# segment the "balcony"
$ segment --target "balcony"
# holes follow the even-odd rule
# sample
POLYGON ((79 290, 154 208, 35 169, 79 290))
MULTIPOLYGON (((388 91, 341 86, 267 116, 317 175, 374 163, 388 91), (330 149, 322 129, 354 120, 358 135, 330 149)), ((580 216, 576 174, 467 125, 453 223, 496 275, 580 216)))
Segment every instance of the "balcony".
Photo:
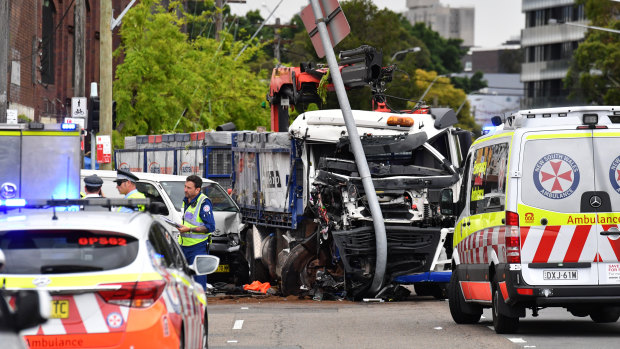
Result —
POLYGON ((563 79, 566 75, 570 64, 570 60, 567 59, 563 60, 548 61, 527 63, 522 64, 521 79, 522 82, 537 81, 542 80, 563 79))

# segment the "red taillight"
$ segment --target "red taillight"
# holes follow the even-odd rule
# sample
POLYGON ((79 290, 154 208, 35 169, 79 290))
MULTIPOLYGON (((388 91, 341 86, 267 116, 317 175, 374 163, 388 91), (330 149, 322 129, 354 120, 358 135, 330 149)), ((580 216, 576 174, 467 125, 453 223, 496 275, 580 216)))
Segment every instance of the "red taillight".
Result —
POLYGON ((527 295, 532 296, 533 294, 533 289, 529 288, 517 288, 516 290, 518 294, 523 295, 527 295))
POLYGON ((110 290, 102 290, 98 292, 105 302, 112 304, 142 308, 149 307, 157 301, 161 295, 166 285, 166 282, 162 280, 155 280, 151 281, 102 284, 98 286, 105 287, 110 287, 110 290))
POLYGON ((511 226, 507 227, 507 231, 505 237, 506 255, 507 263, 514 263, 518 264, 521 263, 520 256, 520 247, 519 226, 511 226))
POLYGON ((505 225, 510 226, 518 226, 519 224, 519 217, 518 213, 513 212, 509 211, 506 211, 505 221, 505 225))

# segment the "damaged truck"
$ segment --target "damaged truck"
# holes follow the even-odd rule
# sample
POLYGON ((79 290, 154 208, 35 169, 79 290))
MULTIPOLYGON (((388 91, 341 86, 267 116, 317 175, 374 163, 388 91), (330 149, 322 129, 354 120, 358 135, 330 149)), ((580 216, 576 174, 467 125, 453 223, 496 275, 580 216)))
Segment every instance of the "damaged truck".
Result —
MULTIPOLYGON (((378 296, 376 292, 369 293, 376 260, 375 234, 367 200, 354 158, 341 110, 319 110, 302 113, 288 126, 288 107, 298 107, 319 101, 315 90, 326 70, 302 64, 300 68, 276 68, 273 73, 269 98, 272 108, 272 129, 279 132, 238 132, 232 134, 232 196, 241 208, 246 229, 242 234, 251 280, 268 281, 278 284, 283 295, 297 295, 307 292, 318 297, 325 292, 353 299, 378 296)), ((387 263, 383 285, 390 285, 395 278, 410 275, 425 275, 434 270, 449 268, 453 216, 444 216, 439 212, 440 189, 454 186, 460 176, 458 165, 471 143, 471 133, 454 128, 458 118, 452 109, 423 107, 401 112, 388 109, 381 96, 386 81, 390 80, 393 67, 381 67, 381 53, 369 47, 354 50, 356 55, 341 53, 340 67, 347 89, 369 84, 373 90, 375 111, 352 110, 384 220, 387 239, 387 263)), ((437 290, 420 287, 420 291, 435 295, 437 290)))

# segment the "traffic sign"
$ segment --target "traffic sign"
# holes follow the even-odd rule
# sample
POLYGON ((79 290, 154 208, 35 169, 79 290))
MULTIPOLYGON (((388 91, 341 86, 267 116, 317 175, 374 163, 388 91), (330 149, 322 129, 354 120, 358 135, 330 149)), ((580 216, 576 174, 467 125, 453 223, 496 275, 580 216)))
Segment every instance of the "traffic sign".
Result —
POLYGON ((85 119, 83 118, 72 118, 66 117, 64 120, 65 123, 72 123, 79 124, 81 129, 85 129, 85 119))
MULTIPOLYGON (((322 11, 322 18, 326 24, 332 46, 332 47, 336 45, 350 33, 350 27, 346 18, 337 0, 318 0, 322 11)), ((310 37, 318 57, 321 58, 325 56, 325 51, 323 47, 316 23, 315 15, 311 4, 302 10, 301 17, 305 27, 310 37)))
POLYGON ((87 98, 85 97, 72 97, 72 111, 71 116, 75 118, 78 117, 84 118, 88 116, 87 109, 87 98))
POLYGON ((17 124, 18 122, 18 111, 15 109, 7 109, 6 112, 7 123, 10 124, 17 124))

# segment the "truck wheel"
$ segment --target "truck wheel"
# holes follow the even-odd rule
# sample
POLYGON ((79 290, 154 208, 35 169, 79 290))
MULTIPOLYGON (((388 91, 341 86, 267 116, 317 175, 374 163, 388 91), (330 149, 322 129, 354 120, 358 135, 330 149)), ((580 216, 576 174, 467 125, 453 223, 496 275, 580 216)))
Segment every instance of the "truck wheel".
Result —
POLYGON ((324 264, 321 260, 322 252, 318 257, 313 246, 306 246, 300 244, 292 248, 282 268, 282 280, 281 291, 284 296, 291 295, 298 295, 302 292, 300 288, 302 285, 311 288, 315 282, 317 270, 324 264))
POLYGON ((496 333, 501 334, 508 334, 517 332, 519 325, 519 317, 512 317, 504 315, 501 309, 510 305, 505 304, 503 296, 499 288, 499 283, 495 281, 493 289, 492 304, 492 309, 493 323, 496 333))
POLYGON ((457 271, 453 269, 449 285, 448 294, 449 306, 450 312, 454 321, 459 324, 473 324, 478 322, 482 314, 482 308, 480 305, 466 302, 463 295, 458 277, 457 271))
POLYGON ((246 252, 249 271, 250 282, 254 281, 267 282, 271 281, 269 275, 267 268, 263 264, 261 260, 254 257, 254 243, 252 234, 248 231, 247 238, 246 252))
POLYGON ((593 321, 597 323, 609 323, 616 322, 620 317, 620 307, 602 307, 594 310, 590 312, 590 316, 593 321))

